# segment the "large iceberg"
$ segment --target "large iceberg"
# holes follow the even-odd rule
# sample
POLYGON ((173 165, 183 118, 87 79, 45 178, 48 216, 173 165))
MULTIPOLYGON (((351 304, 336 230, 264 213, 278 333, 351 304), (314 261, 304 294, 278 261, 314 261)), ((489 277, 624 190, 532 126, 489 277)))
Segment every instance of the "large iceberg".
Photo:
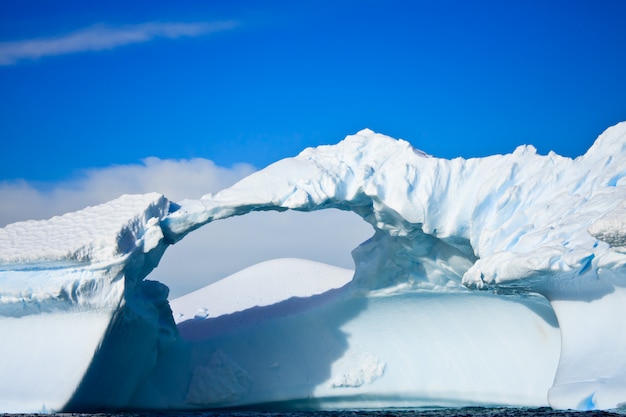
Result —
POLYGON ((539 155, 532 146, 521 146, 511 154, 472 159, 438 159, 415 149, 407 143, 365 129, 333 146, 321 146, 277 162, 222 191, 198 199, 173 202, 160 194, 126 195, 108 203, 47 220, 14 223, 0 229, 0 412, 198 409, 248 406, 289 408, 361 408, 443 406, 547 406, 582 410, 619 408, 626 404, 626 184, 626 122, 605 130, 585 155, 572 159, 553 154, 539 155), (330 208, 352 211, 373 227, 373 236, 354 250, 355 271, 299 259, 281 259, 259 264, 168 303, 168 287, 147 278, 167 248, 204 224, 260 210, 318 210, 330 208))

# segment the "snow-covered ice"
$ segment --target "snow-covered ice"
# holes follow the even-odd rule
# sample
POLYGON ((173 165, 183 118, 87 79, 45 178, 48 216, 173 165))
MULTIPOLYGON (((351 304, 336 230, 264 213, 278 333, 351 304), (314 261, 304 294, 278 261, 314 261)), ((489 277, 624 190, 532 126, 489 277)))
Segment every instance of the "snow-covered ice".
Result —
POLYGON ((282 407, 358 407, 498 405, 610 410, 626 403, 626 288, 626 204, 626 122, 605 130, 586 154, 572 160, 552 153, 540 156, 532 146, 521 146, 511 154, 472 159, 439 159, 415 149, 409 144, 365 129, 335 145, 307 149, 295 157, 281 160, 221 191, 198 199, 173 202, 158 194, 129 196, 45 221, 18 222, 0 229, 0 412, 26 412, 46 410, 89 411, 107 409, 191 409, 280 403, 282 407), (257 265, 168 303, 166 286, 146 279, 168 246, 208 223, 258 210, 320 210, 328 207, 353 212, 373 227, 373 236, 354 250, 355 271, 298 259, 276 260, 257 265))

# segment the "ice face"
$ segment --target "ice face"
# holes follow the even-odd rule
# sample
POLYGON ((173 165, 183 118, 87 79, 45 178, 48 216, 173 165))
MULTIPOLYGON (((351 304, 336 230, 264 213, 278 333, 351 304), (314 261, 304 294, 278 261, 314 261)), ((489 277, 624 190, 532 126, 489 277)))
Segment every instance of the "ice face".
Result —
MULTIPOLYGON (((160 195, 126 196, 109 204, 42 222, 22 222, 0 229, 1 267, 0 334, 7 334, 23 317, 102 309, 106 331, 95 331, 76 368, 87 369, 82 379, 68 380, 65 392, 44 395, 48 387, 34 387, 29 406, 74 410, 108 408, 200 408, 310 399, 325 406, 476 405, 551 405, 556 408, 609 409, 626 402, 626 327, 623 320, 626 297, 624 203, 626 195, 626 122, 605 131, 585 155, 572 160, 554 154, 538 155, 532 146, 521 147, 511 154, 474 159, 439 160, 411 147, 407 142, 364 130, 335 145, 307 149, 297 156, 277 162, 218 193, 173 204, 160 195), (353 252, 357 270, 348 286, 279 301, 212 318, 206 299, 236 297, 232 285, 227 293, 209 287, 204 296, 175 301, 178 331, 166 302, 166 288, 144 279, 156 265, 165 248, 206 223, 259 210, 317 210, 333 208, 354 212, 372 226, 375 234, 353 252), (464 367, 463 350, 472 358, 482 353, 492 360, 471 362, 462 377, 454 373, 464 367), (537 293, 548 299, 559 321, 544 310, 547 304, 526 299, 537 293), (506 294, 505 302, 492 295, 477 296, 471 289, 506 294), (442 353, 447 345, 460 345, 462 350, 442 353), (425 344, 415 357, 409 353, 415 344, 425 344), (383 330, 391 344, 378 341, 383 330), (285 343, 289 351, 274 357, 285 343), (432 363, 449 364, 453 372, 432 363), (517 374, 517 384, 505 378, 517 374), (485 331, 485 322, 498 324, 485 331), (434 319, 435 329, 424 324, 434 319), (389 334, 403 334, 398 341, 389 334)), ((4 351, 5 368, 25 341, 4 351)), ((284 264, 273 273, 285 276, 284 264)), ((259 291, 272 294, 270 285, 259 291)))
POLYGON ((157 346, 166 344, 167 337, 176 335, 176 331, 167 302, 167 287, 144 279, 157 264, 167 244, 163 238, 160 222, 168 213, 169 202, 159 194, 121 196, 111 202, 47 220, 14 223, 0 230, 0 336, 0 409, 4 412, 60 411, 69 402, 86 408, 101 404, 102 397, 108 395, 111 407, 125 406, 134 388, 155 362, 157 346), (106 365, 101 362, 115 350, 111 345, 127 347, 117 358, 110 358, 106 365))

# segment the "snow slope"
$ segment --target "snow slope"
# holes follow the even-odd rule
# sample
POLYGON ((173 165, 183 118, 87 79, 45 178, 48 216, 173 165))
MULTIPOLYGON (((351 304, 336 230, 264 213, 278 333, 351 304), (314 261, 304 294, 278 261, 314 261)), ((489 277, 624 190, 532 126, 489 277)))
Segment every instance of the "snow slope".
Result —
POLYGON ((33 380, 32 374, 49 370, 26 366, 22 383, 15 390, 7 377, 0 380, 0 411, 65 410, 203 408, 280 402, 289 407, 363 407, 417 405, 544 405, 585 410, 617 408, 626 401, 626 326, 623 320, 626 298, 624 205, 626 191, 626 122, 605 131, 584 156, 571 160, 554 154, 538 155, 532 146, 521 147, 511 154, 475 159, 440 160, 412 148, 407 142, 364 130, 335 145, 306 149, 296 157, 284 159, 215 194, 173 204, 160 195, 126 196, 101 206, 46 221, 17 223, 0 229, 0 332, 4 341, 16 328, 25 328, 14 344, 3 344, 0 359, 2 374, 18 359, 35 355, 39 318, 60 329, 73 323, 80 330, 83 318, 69 315, 99 313, 99 326, 80 347, 60 338, 63 347, 50 354, 44 363, 59 355, 75 375, 51 391, 49 383, 33 380), (327 208, 352 211, 374 227, 374 236, 353 251, 356 269, 348 285, 346 271, 301 261, 282 261, 261 266, 172 302, 177 326, 166 302, 167 288, 145 279, 167 247, 206 223, 257 210, 318 210, 327 208), (320 286, 293 284, 300 269, 302 282, 311 282, 311 276, 326 275, 320 286))

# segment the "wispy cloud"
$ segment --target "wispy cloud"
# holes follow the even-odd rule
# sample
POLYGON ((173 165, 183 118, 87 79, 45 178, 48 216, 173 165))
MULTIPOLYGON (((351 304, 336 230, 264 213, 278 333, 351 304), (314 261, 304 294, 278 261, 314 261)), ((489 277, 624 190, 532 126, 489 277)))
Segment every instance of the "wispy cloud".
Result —
POLYGON ((223 21, 221 22, 170 23, 153 22, 115 27, 100 24, 74 32, 53 37, 0 42, 0 65, 13 65, 24 59, 36 59, 42 57, 92 51, 108 50, 126 45, 147 42, 157 38, 165 38, 174 39, 184 37, 194 37, 231 29, 239 24, 234 21, 223 21))
MULTIPOLYGON (((180 242, 167 250, 159 266, 149 277, 170 286, 172 296, 178 296, 201 287, 258 262, 281 257, 300 257, 345 267, 352 267, 351 250, 372 235, 372 228, 352 213, 335 210, 324 210, 311 213, 289 212, 260 212, 212 223, 192 233, 180 242)), ((185 198, 198 198, 207 193, 219 191, 254 171, 252 166, 245 164, 236 165, 230 168, 217 166, 212 161, 200 158, 187 160, 165 160, 147 157, 141 164, 121 165, 85 171, 75 179, 41 186, 25 181, 0 181, 0 227, 12 222, 30 219, 43 219, 107 201, 126 193, 160 192, 173 201, 179 201, 185 198)))

